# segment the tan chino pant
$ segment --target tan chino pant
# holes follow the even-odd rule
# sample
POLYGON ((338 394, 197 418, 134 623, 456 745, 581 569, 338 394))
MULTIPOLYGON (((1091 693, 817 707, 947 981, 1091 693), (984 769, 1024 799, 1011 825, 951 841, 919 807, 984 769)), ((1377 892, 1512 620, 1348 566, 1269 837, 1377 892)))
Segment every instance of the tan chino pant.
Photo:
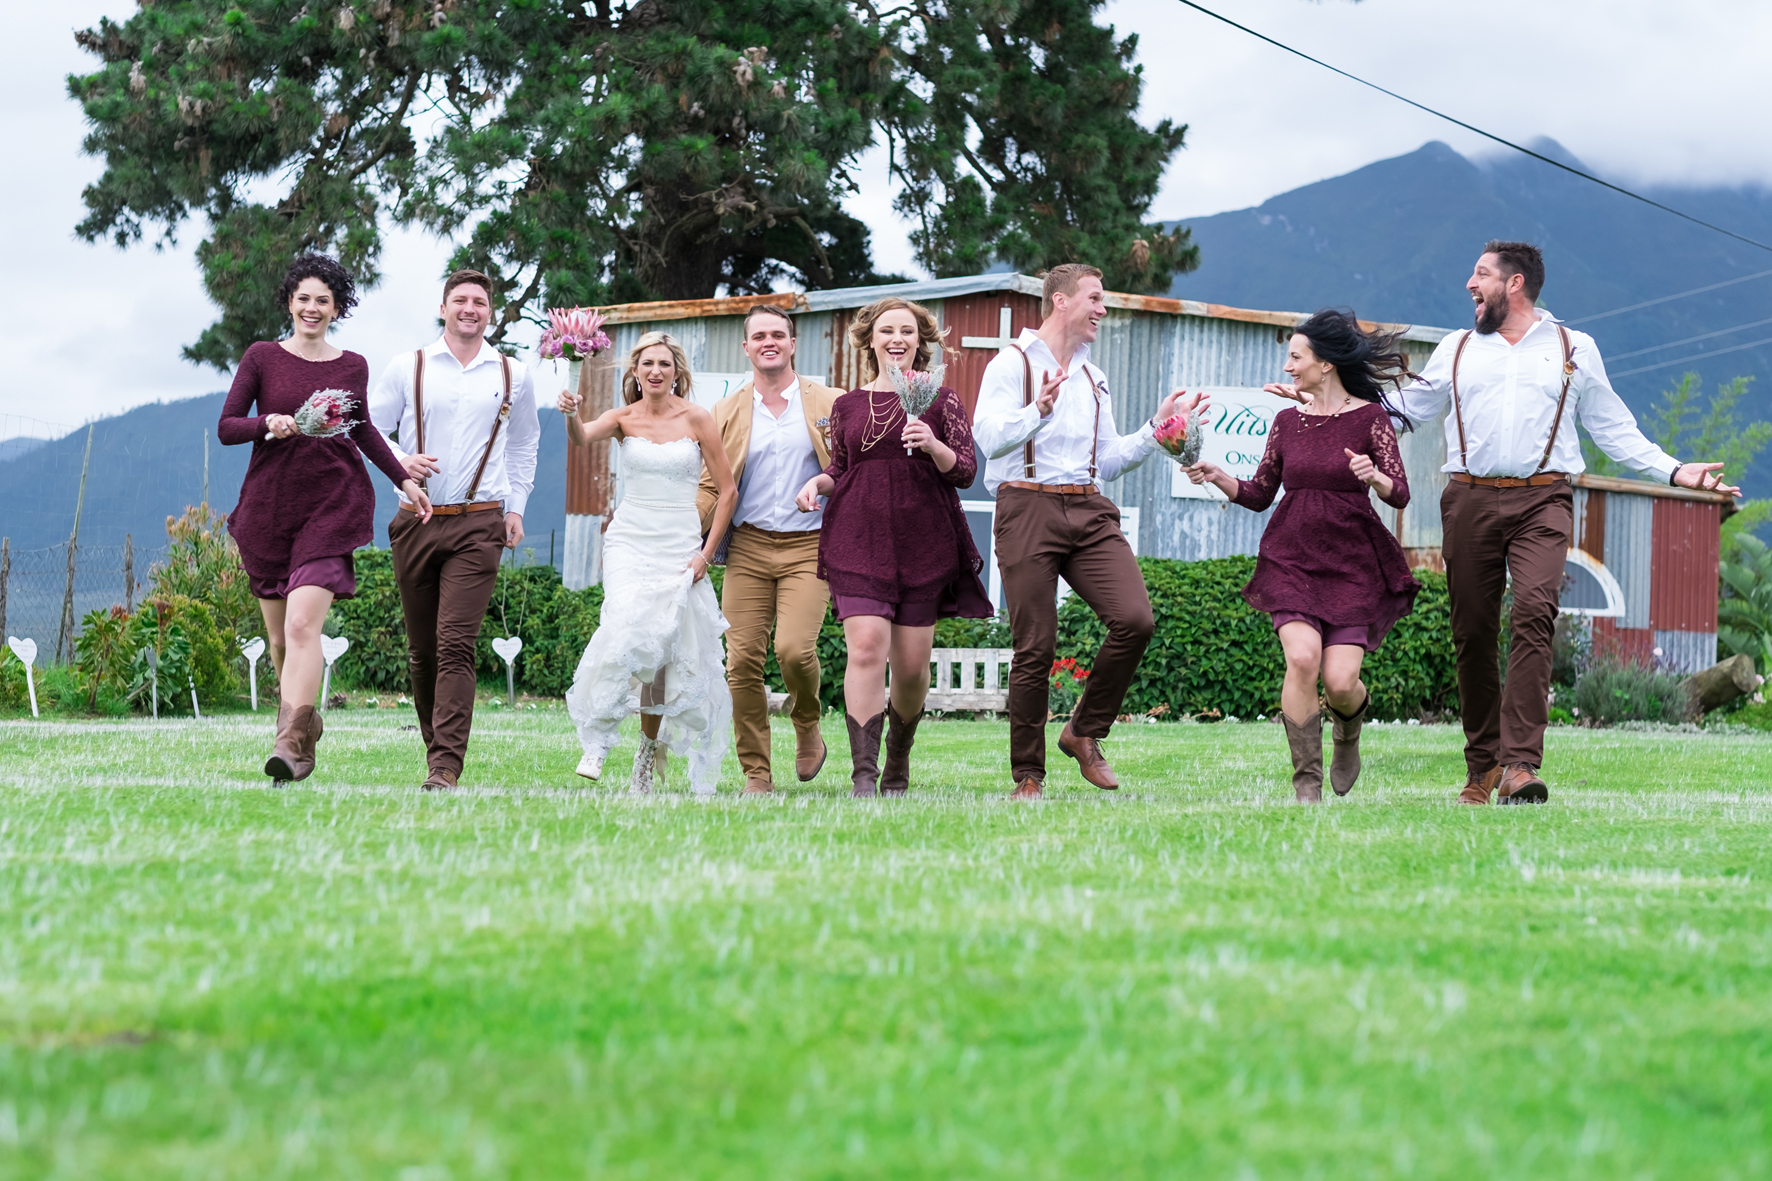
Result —
POLYGON ((729 546, 722 590, 722 610, 727 619, 727 675, 733 702, 736 753, 746 779, 772 780, 770 736, 764 671, 773 627, 775 650, 786 690, 793 696, 792 719, 797 729, 816 728, 819 723, 821 670, 815 645, 830 602, 828 585, 817 577, 819 531, 777 533, 742 525, 734 533, 729 546))

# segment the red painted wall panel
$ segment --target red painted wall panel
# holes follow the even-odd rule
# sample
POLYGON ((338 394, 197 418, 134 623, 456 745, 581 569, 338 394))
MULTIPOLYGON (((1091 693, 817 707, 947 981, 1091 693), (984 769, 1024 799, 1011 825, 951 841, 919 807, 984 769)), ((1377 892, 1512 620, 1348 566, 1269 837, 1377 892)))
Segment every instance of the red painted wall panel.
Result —
POLYGON ((1594 655, 1623 663, 1647 665, 1654 663, 1654 630, 1649 628, 1618 628, 1612 618, 1600 617, 1594 619, 1593 638, 1594 655))
POLYGON ((1001 308, 1011 309, 1011 338, 1026 328, 1037 328, 1039 324, 1039 300, 1034 296, 998 290, 944 300, 943 315, 945 361, 948 366, 946 382, 959 395, 969 414, 974 410, 984 369, 997 352, 997 348, 966 348, 960 343, 963 337, 998 338, 1001 326, 1001 308))
POLYGON ((1651 629, 1715 633, 1717 626, 1717 597, 1719 554, 1720 507, 1716 505, 1689 501, 1657 498, 1653 507, 1650 613, 1651 629))

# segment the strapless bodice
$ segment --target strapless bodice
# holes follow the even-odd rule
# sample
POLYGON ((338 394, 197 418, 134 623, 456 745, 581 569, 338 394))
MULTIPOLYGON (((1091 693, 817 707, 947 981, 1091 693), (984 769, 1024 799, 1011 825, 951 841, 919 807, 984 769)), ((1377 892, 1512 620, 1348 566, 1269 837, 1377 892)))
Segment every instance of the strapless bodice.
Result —
POLYGON ((623 498, 660 506, 694 508, 702 464, 699 444, 693 437, 686 437, 665 443, 654 443, 636 436, 626 436, 621 442, 623 498))

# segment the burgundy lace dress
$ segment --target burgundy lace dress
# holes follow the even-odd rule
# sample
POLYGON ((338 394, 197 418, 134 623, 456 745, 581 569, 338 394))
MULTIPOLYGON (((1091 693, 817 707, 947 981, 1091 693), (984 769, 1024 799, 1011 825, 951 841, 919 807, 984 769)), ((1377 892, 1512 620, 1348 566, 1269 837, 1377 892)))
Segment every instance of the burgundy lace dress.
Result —
POLYGON ((856 389, 838 398, 832 408, 830 425, 831 463, 826 472, 835 482, 820 529, 819 576, 828 582, 841 619, 853 614, 879 614, 905 625, 924 626, 946 617, 988 618, 995 613, 977 574, 983 567, 956 490, 970 486, 978 471, 969 418, 955 393, 944 386, 935 404, 921 418, 956 455, 956 464, 943 474, 930 455, 919 450, 907 455, 900 437, 907 419, 894 393, 856 389))
POLYGON ((218 438, 223 445, 252 444, 253 449, 237 506, 227 519, 255 598, 282 600, 295 585, 324 586, 340 599, 355 594, 352 551, 374 540, 375 493, 361 459, 364 453, 397 487, 408 477, 383 437, 373 428, 366 409, 368 368, 363 356, 347 351, 331 361, 308 361, 269 341, 250 345, 238 369, 218 423, 218 438), (324 439, 301 435, 266 441, 265 416, 273 414, 293 415, 311 394, 323 389, 341 389, 358 396, 353 417, 362 420, 347 434, 324 439))
POLYGON ((1367 486, 1352 474, 1346 450, 1367 455, 1395 485, 1385 503, 1400 509, 1408 504, 1410 495, 1402 460, 1387 412, 1378 403, 1365 403, 1334 416, 1310 416, 1288 407, 1274 417, 1262 460, 1252 480, 1239 481, 1234 503, 1258 512, 1272 504, 1282 484, 1286 490, 1262 537, 1256 571, 1242 593, 1250 606, 1276 616, 1276 628, 1289 617, 1309 616, 1329 626, 1319 630, 1364 629, 1363 648, 1375 652, 1395 622, 1410 612, 1420 584, 1411 576, 1403 549, 1372 507, 1367 486))

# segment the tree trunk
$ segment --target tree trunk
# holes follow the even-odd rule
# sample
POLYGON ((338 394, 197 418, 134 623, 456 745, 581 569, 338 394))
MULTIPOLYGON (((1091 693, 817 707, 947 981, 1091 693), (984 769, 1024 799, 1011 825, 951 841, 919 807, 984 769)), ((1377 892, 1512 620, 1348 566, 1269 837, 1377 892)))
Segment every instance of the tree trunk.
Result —
POLYGON ((1704 714, 1728 704, 1753 691, 1758 683, 1754 662, 1746 654, 1737 654, 1689 677, 1686 687, 1691 700, 1690 711, 1695 719, 1701 719, 1704 714))

